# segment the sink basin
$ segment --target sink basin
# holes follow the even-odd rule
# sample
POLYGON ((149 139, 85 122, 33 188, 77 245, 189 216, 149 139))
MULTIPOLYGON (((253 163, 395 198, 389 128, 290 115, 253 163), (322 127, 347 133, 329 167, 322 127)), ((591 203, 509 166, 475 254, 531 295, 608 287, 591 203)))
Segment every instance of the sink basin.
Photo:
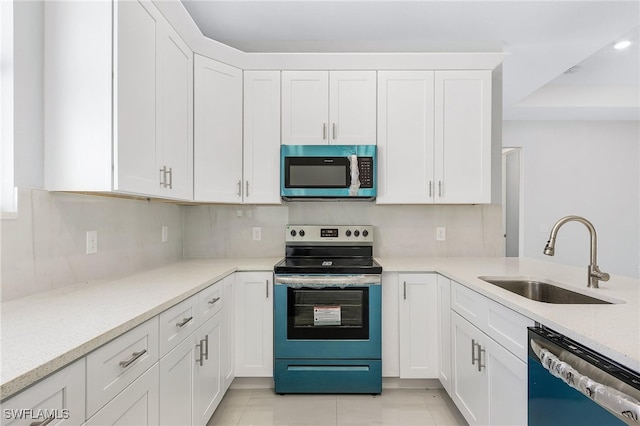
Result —
POLYGON ((502 288, 511 292, 535 301, 557 304, 611 304, 611 302, 572 291, 543 280, 533 278, 515 277, 494 277, 480 276, 479 279, 502 288))

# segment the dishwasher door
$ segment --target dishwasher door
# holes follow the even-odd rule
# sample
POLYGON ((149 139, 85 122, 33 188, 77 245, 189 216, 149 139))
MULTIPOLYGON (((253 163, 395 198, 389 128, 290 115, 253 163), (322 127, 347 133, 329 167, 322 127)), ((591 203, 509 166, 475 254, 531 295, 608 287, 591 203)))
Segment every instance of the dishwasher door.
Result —
POLYGON ((528 408, 528 422, 529 426, 570 425, 640 425, 640 374, 624 367, 550 329, 538 327, 529 327, 528 385, 529 389, 528 408))

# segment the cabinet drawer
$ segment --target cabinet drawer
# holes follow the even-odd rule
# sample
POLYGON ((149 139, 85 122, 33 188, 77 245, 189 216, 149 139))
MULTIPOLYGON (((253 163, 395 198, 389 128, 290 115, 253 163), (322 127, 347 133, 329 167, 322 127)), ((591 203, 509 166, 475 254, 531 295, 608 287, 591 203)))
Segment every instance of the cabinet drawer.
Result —
POLYGON ((87 356, 87 417, 90 417, 131 383, 158 360, 158 316, 140 325, 99 348, 87 356))
POLYGON ((160 357, 162 357, 175 347, 200 325, 200 316, 198 308, 198 296, 194 295, 163 312, 159 315, 159 345, 160 357))
POLYGON ((205 322, 219 311, 222 309, 224 303, 223 292, 223 281, 219 281, 198 293, 199 313, 201 317, 201 323, 205 322))
POLYGON ((2 402, 2 419, 1 423, 3 426, 28 425, 34 422, 43 421, 47 416, 56 418, 49 425, 82 425, 85 419, 85 359, 82 358, 7 400, 2 402))
POLYGON ((453 281, 451 283, 451 308, 460 315, 479 328, 483 330, 487 322, 487 306, 490 300, 468 288, 453 281))

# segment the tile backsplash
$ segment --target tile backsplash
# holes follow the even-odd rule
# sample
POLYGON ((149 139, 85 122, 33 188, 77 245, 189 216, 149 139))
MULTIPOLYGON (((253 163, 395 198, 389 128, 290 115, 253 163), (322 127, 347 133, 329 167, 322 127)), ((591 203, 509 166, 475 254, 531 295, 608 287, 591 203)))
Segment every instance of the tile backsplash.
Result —
POLYGON ((497 205, 380 205, 368 202, 293 202, 274 206, 217 205, 183 206, 168 203, 20 189, 18 218, 1 220, 1 297, 6 301, 77 283, 112 279, 183 258, 201 257, 277 257, 284 254, 284 228, 286 224, 369 224, 374 226, 375 238, 374 255, 380 257, 453 256, 503 256, 501 207, 497 205), (85 254, 86 231, 98 231, 98 253, 89 255, 85 254), (435 241, 436 227, 446 227, 446 241, 435 241), (161 242, 162 225, 169 227, 169 242, 161 242), (252 227, 261 227, 261 241, 253 241, 252 227))
POLYGON ((18 219, 2 219, 1 236, 1 295, 3 301, 14 299, 76 283, 113 278, 156 266, 182 258, 183 246, 182 219, 183 211, 181 206, 163 203, 151 203, 146 201, 21 189, 18 196, 18 219), (90 255, 86 254, 86 231, 98 231, 98 253, 90 255), (168 242, 162 243, 161 238, 162 225, 168 226, 168 242))

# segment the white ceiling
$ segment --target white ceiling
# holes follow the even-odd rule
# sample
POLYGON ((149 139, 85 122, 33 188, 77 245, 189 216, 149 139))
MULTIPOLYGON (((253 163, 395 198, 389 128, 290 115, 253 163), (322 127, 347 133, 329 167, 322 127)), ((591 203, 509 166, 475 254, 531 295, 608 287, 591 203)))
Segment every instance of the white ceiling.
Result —
POLYGON ((537 1, 504 0, 500 1, 358 0, 352 1, 263 0, 181 0, 205 36, 245 52, 455 52, 502 51, 510 53, 503 63, 503 102, 505 119, 640 119, 640 1, 575 1, 571 0, 537 1), (612 49, 612 43, 627 37, 633 42, 630 48, 620 52, 612 49))

